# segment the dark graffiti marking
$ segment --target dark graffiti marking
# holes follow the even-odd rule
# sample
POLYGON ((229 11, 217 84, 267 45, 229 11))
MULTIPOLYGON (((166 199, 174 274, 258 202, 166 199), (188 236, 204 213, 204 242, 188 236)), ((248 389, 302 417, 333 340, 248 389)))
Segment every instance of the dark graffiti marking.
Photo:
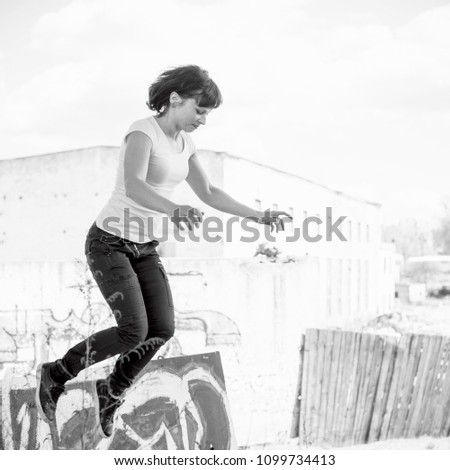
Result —
POLYGON ((60 398, 55 423, 50 426, 39 419, 34 401, 34 382, 23 377, 6 376, 4 381, 3 414, 6 423, 3 427, 3 438, 6 449, 155 449, 229 449, 235 447, 235 443, 219 352, 187 356, 151 361, 127 392, 124 402, 118 410, 115 431, 109 440, 99 438, 93 402, 94 377, 88 380, 69 383, 65 394, 60 398))

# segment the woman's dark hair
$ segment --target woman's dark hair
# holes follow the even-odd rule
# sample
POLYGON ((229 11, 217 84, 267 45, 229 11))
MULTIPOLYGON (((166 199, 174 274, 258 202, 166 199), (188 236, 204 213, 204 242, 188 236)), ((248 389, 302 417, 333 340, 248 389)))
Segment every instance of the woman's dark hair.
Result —
POLYGON ((169 100, 171 92, 176 92, 183 98, 195 98, 199 107, 216 108, 222 104, 222 95, 217 85, 209 76, 208 72, 195 65, 187 65, 168 69, 161 73, 156 80, 149 88, 149 99, 147 104, 150 109, 161 114, 169 104, 169 100))

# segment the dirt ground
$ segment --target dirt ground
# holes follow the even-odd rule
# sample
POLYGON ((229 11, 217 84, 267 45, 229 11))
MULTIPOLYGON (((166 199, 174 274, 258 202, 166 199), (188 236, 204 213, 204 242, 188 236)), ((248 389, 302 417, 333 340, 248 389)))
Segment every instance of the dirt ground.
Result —
MULTIPOLYGON (((423 436, 415 439, 398 439, 376 442, 368 444, 364 444, 345 447, 336 448, 336 450, 450 450, 450 437, 444 438, 435 438, 427 436, 423 436)), ((305 448, 299 448, 297 439, 292 439, 282 443, 270 443, 263 445, 256 445, 251 447, 252 450, 261 450, 265 449, 270 450, 300 450, 305 451, 305 448)), ((331 451, 334 449, 330 447, 309 449, 311 450, 322 450, 331 451)))
POLYGON ((361 331, 370 332, 381 334, 393 334, 398 335, 408 333, 435 334, 439 335, 450 336, 450 298, 438 299, 429 298, 422 304, 417 304, 397 303, 393 314, 382 315, 374 319, 364 322, 357 322, 347 325, 361 331))

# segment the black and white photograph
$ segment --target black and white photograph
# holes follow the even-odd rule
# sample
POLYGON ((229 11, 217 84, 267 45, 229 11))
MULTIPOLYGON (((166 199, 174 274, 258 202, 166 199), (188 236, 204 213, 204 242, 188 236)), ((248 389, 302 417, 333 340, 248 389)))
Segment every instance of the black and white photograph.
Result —
POLYGON ((359 468, 370 464, 360 455, 405 455, 413 465, 412 451, 447 451, 424 453, 442 464, 450 452, 450 184, 450 0, 5 0, 0 6, 0 451, 11 466, 15 456, 30 455, 16 468, 29 468, 35 457, 26 450, 63 451, 55 462, 88 465, 93 454, 97 465, 166 465, 175 456, 198 455, 195 465, 218 465, 254 466, 343 465, 338 455, 358 456, 359 468))

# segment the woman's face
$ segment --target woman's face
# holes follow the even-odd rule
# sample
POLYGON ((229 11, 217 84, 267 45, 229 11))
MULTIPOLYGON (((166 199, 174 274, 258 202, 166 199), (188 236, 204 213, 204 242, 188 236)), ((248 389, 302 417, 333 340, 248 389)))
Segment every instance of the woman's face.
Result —
POLYGON ((194 98, 185 98, 174 108, 175 114, 176 119, 179 127, 186 132, 192 132, 197 129, 201 125, 205 125, 207 116, 211 110, 210 108, 200 107, 194 98))

